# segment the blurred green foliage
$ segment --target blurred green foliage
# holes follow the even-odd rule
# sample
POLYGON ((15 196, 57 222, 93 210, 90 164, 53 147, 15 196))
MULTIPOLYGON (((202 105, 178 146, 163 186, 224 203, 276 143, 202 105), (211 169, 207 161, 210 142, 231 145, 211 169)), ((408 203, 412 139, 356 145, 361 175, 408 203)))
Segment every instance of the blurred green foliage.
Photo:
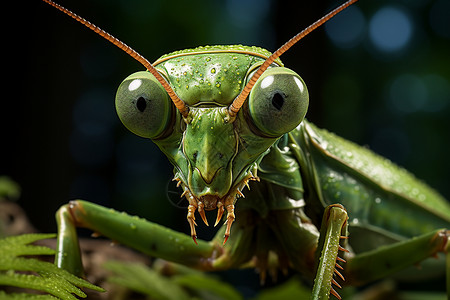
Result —
POLYGON ((19 185, 9 177, 7 176, 0 176, 0 201, 8 200, 13 201, 19 199, 21 193, 21 189, 19 185))

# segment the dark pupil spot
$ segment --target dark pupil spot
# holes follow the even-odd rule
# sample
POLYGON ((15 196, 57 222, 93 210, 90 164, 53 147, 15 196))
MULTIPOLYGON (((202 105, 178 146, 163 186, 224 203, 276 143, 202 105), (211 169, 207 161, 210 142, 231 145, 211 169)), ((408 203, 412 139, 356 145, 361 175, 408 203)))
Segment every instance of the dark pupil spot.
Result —
POLYGON ((146 108, 147 104, 146 100, 142 97, 139 97, 136 102, 136 106, 137 108, 140 112, 144 112, 144 111, 146 108))
POLYGON ((197 151, 193 153, 193 160, 195 163, 198 155, 198 151, 197 151))
POLYGON ((284 103, 284 97, 283 95, 279 93, 275 93, 272 98, 272 104, 277 110, 281 110, 282 107, 284 103))

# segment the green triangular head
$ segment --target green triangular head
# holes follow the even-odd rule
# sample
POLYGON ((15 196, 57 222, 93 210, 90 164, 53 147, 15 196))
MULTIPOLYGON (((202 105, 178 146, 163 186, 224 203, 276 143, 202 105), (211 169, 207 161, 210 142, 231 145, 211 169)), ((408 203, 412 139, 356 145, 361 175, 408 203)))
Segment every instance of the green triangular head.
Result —
POLYGON ((191 225, 191 235, 196 239, 194 213, 197 209, 206 224, 205 210, 218 209, 216 224, 220 221, 223 211, 227 211, 227 237, 234 218, 234 204, 249 180, 256 180, 258 164, 274 142, 300 124, 306 113, 308 105, 308 92, 302 79, 293 71, 282 66, 281 61, 277 60, 266 70, 253 87, 243 106, 235 117, 230 118, 228 107, 240 93, 251 76, 271 54, 267 50, 255 47, 247 47, 239 46, 211 46, 179 51, 162 57, 154 63, 155 68, 163 75, 174 91, 188 108, 189 112, 185 117, 177 110, 164 88, 150 72, 144 71, 135 73, 126 78, 119 87, 116 98, 116 106, 119 117, 126 127, 137 135, 152 139, 165 154, 174 166, 175 179, 182 188, 189 203, 188 220, 191 225))

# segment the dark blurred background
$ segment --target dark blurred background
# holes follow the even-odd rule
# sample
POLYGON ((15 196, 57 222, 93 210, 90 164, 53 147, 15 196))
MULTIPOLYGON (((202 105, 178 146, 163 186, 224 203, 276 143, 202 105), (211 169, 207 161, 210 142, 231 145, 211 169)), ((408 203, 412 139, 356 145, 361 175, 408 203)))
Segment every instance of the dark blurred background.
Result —
MULTIPOLYGON (((166 158, 153 143, 133 135, 122 126, 115 113, 114 98, 117 87, 126 76, 143 68, 126 54, 49 5, 36 0, 11 9, 12 19, 4 26, 3 61, 6 84, 0 106, 1 138, 0 175, 9 175, 21 185, 23 192, 20 202, 37 228, 45 232, 55 232, 54 212, 70 199, 84 199, 131 213, 184 232, 189 231, 185 211, 171 204, 178 198, 171 184, 172 168, 166 158)), ((450 27, 448 15, 450 2, 446 0, 423 0, 375 1, 365 0, 358 3, 307 37, 281 57, 286 66, 298 72, 309 86, 310 108, 306 118, 318 125, 365 146, 405 167, 450 199, 449 171, 450 163, 450 27)), ((343 1, 205 0, 181 1, 109 0, 75 1, 61 0, 60 3, 127 43, 151 61, 170 51, 210 44, 240 44, 261 46, 273 51, 295 34, 319 18, 343 1)))

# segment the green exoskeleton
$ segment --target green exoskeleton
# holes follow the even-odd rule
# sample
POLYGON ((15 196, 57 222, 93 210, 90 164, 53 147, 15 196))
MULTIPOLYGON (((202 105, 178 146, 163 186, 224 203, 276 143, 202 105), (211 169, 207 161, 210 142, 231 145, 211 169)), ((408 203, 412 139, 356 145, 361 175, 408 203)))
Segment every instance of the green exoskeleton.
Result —
POLYGON ((132 74, 124 80, 117 91, 116 108, 120 119, 129 130, 142 137, 150 139, 164 152, 174 167, 174 179, 188 202, 187 220, 190 226, 190 237, 147 221, 79 200, 70 202, 57 212, 59 233, 56 265, 78 274, 82 273, 80 251, 77 243, 76 226, 89 228, 100 234, 153 256, 207 271, 253 266, 259 269, 263 277, 268 268, 295 269, 310 279, 314 278, 313 299, 326 298, 331 294, 340 298, 334 287, 344 284, 360 285, 385 277, 432 256, 437 256, 438 260, 426 260, 422 267, 438 274, 447 270, 447 290, 450 291, 450 258, 449 249, 450 205, 439 194, 399 167, 367 150, 313 125, 305 120, 309 99, 307 87, 299 75, 284 66, 279 57, 300 39, 355 1, 348 1, 294 37, 272 54, 262 48, 242 46, 208 46, 174 52, 163 56, 152 64, 132 49, 99 28, 57 4, 44 0, 88 27, 126 52, 141 63, 147 70, 132 74), (208 225, 205 211, 216 210, 215 227, 225 218, 225 222, 211 242, 197 240, 196 213, 208 225), (439 252, 446 252, 446 260, 439 252))

